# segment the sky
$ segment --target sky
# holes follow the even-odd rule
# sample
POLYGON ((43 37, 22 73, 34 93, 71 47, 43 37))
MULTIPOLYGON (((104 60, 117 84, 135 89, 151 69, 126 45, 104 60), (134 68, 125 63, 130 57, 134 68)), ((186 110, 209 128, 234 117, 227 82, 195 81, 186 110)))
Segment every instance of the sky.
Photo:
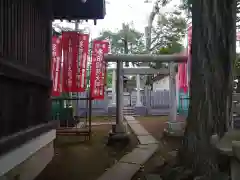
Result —
MULTIPOLYGON (((148 18, 154 4, 155 0, 149 0, 149 3, 145 3, 143 2, 147 0, 107 0, 109 3, 106 4, 106 15, 104 19, 103 20, 99 20, 97 21, 97 25, 94 25, 93 21, 84 22, 84 23, 80 25, 80 28, 87 27, 88 27, 92 38, 96 38, 103 30, 109 30, 116 31, 116 30, 121 28, 123 22, 124 23, 133 23, 134 28, 141 32, 144 32, 144 28, 146 27, 148 18)), ((164 9, 162 9, 163 12, 172 11, 174 10, 174 5, 179 5, 181 1, 182 0, 172 0, 172 2, 167 5, 164 9)), ((61 26, 66 26, 74 28, 74 24, 63 22, 62 21, 61 26)))
MULTIPOLYGON (((144 33, 144 30, 147 25, 148 18, 152 10, 153 6, 153 5, 156 0, 148 0, 148 3, 145 3, 146 0, 106 0, 106 1, 110 2, 106 4, 106 15, 104 19, 102 20, 97 20, 97 25, 94 25, 94 24, 93 20, 90 20, 81 24, 80 24, 79 28, 82 29, 87 27, 89 29, 90 35, 92 39, 98 37, 103 30, 107 30, 116 31, 121 28, 123 23, 132 23, 133 27, 140 32, 144 33)), ((162 9, 161 8, 161 12, 167 12, 174 11, 175 7, 174 6, 180 4, 181 0, 172 0, 167 6, 162 9)), ((55 21, 54 23, 60 23, 61 26, 74 28, 74 23, 55 21)), ((116 66, 114 63, 109 66, 114 68, 116 66)), ((187 40, 182 43, 186 45, 187 40)), ((132 67, 131 63, 129 67, 132 67)))
MULTIPOLYGON (((98 37, 103 30, 107 30, 116 31, 116 30, 121 28, 123 22, 124 23, 133 23, 134 28, 143 33, 144 33, 144 29, 147 25, 147 21, 151 11, 153 7, 153 5, 156 0, 148 0, 149 2, 150 3, 145 3, 146 0, 106 0, 106 1, 110 2, 106 4, 106 15, 104 19, 103 20, 99 20, 97 21, 97 25, 94 25, 94 21, 90 20, 81 24, 79 28, 88 28, 90 33, 91 38, 95 38, 98 37)), ((175 9, 174 5, 180 5, 181 1, 182 0, 172 0, 165 8, 160 11, 165 12, 173 11, 175 9)), ((74 28, 74 24, 65 22, 56 21, 53 23, 60 23, 61 26, 74 28)), ((240 45, 238 41, 237 46, 237 51, 239 54, 240 50, 240 45)), ((187 38, 186 37, 183 41, 183 45, 186 46, 187 42, 187 38)))

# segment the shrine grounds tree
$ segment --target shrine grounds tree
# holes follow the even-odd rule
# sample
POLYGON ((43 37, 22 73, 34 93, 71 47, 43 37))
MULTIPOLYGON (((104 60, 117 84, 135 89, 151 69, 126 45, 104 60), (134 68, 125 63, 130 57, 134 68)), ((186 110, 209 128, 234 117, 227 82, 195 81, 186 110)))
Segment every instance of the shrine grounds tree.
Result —
MULTIPOLYGON (((182 1, 181 8, 181 9, 186 10, 187 10, 187 14, 188 14, 190 18, 192 14, 192 4, 194 0, 180 0, 182 1)), ((240 15, 240 0, 236 0, 236 11, 237 16, 236 18, 237 26, 239 29, 240 15)))
POLYGON ((219 172, 218 161, 215 150, 212 147, 210 141, 211 135, 216 133, 221 137, 223 136, 227 129, 231 116, 230 109, 231 111, 233 83, 233 68, 236 57, 236 0, 192 0, 190 4, 191 5, 193 34, 192 35, 192 64, 190 90, 190 103, 182 149, 179 154, 182 163, 192 168, 197 174, 204 175, 207 177, 212 177, 219 172))
MULTIPOLYGON (((152 53, 153 54, 157 54, 161 53, 161 48, 164 48, 171 49, 172 53, 177 53, 179 52, 179 47, 181 46, 181 43, 186 34, 186 20, 181 12, 178 9, 173 12, 171 12, 161 13, 157 14, 157 19, 156 24, 152 27, 151 34, 151 41, 150 46, 148 51, 152 53)), ((181 52, 183 49, 180 50, 181 52)))
MULTIPOLYGON (((157 4, 158 6, 157 11, 152 11, 156 13, 154 15, 156 23, 152 23, 154 19, 151 19, 151 23, 154 25, 151 25, 151 32, 147 39, 149 40, 147 48, 149 53, 154 54, 173 54, 182 52, 184 48, 181 43, 186 33, 186 20, 181 12, 180 12, 178 7, 173 12, 169 12, 161 13, 161 8, 163 7, 157 4)), ((167 67, 168 65, 167 63, 157 62, 150 62, 149 66, 157 69, 167 67)), ((147 78, 146 85, 152 85, 153 81, 153 75, 149 75, 147 78)))
POLYGON ((99 37, 98 37, 95 39, 102 40, 109 40, 111 44, 111 51, 113 54, 117 54, 124 53, 124 47, 123 40, 126 40, 128 43, 128 52, 132 54, 138 54, 143 53, 145 48, 144 43, 144 38, 143 40, 144 35, 132 26, 129 24, 125 24, 127 30, 125 30, 122 28, 116 31, 106 30, 102 31, 99 37))

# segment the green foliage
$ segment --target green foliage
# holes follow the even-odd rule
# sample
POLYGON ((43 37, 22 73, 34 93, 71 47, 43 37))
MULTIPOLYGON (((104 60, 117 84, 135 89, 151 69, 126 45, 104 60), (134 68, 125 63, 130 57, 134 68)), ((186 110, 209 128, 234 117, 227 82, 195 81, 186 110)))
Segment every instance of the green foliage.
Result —
MULTIPOLYGON (((156 53, 157 54, 173 54, 182 52, 183 48, 184 48, 180 43, 176 42, 175 42, 171 44, 167 44, 169 45, 165 47, 161 47, 156 53)), ((166 63, 162 63, 158 62, 156 63, 150 63, 150 67, 157 69, 164 68, 166 68, 168 65, 166 63)))
MULTIPOLYGON (((109 71, 108 69, 107 76, 107 80, 106 80, 107 82, 107 86, 108 88, 112 86, 112 71, 109 71)), ((90 85, 90 70, 88 70, 86 80, 87 78, 87 82, 88 86, 87 84, 88 88, 90 85)))
POLYGON ((185 10, 190 13, 192 10, 192 1, 194 0, 181 0, 182 2, 181 7, 180 5, 181 9, 185 10))
MULTIPOLYGON (((167 47, 161 47, 157 53, 158 54, 171 54, 178 53, 182 52, 182 51, 184 47, 179 43, 177 42, 175 42, 171 44, 169 43, 167 47)), ((163 68, 167 68, 168 66, 168 64, 164 63, 156 62, 158 63, 150 63, 150 67, 157 69, 163 68)), ((146 85, 152 85, 153 83, 153 79, 152 75, 151 75, 147 77, 146 85)))
POLYGON ((112 84, 112 72, 108 72, 107 75, 107 87, 110 88, 111 88, 112 84))
MULTIPOLYGON (((158 17, 157 25, 156 26, 152 28, 152 38, 150 51, 153 53, 159 53, 159 51, 162 47, 166 48, 180 44, 180 43, 186 34, 186 21, 182 14, 179 10, 176 10, 176 11, 168 13, 163 14, 159 14, 158 17)), ((177 53, 174 50, 173 53, 177 53)))
POLYGON ((100 40, 104 40, 109 39, 111 44, 111 52, 115 54, 124 53, 124 47, 123 40, 126 40, 128 43, 128 47, 129 53, 135 54, 142 53, 144 50, 145 49, 143 37, 143 33, 142 33, 138 31, 133 27, 130 27, 127 23, 126 25, 126 29, 123 29, 123 28, 115 32, 108 30, 103 31, 97 39, 100 40))
POLYGON ((160 48, 160 51, 159 49, 158 54, 173 54, 182 52, 183 48, 184 48, 183 45, 177 42, 173 42, 173 43, 167 45, 169 46, 160 48))
MULTIPOLYGON (((181 43, 181 42, 185 35, 186 31, 186 19, 181 16, 181 12, 177 10, 178 11, 176 11, 172 13, 167 13, 159 15, 159 19, 156 27, 153 27, 152 39, 150 51, 155 54, 171 54, 180 53, 183 49, 184 48, 181 43)), ((163 68, 165 68, 169 65, 165 63, 156 62, 158 63, 149 63, 150 67, 158 69, 163 68)), ((152 76, 148 76, 147 78, 146 85, 152 85, 153 81, 152 82, 153 77, 152 76)))
MULTIPOLYGON (((152 43, 151 52, 154 54, 169 54, 180 53, 183 49, 184 48, 181 44, 181 42, 184 37, 186 33, 186 23, 185 19, 181 16, 181 12, 179 11, 174 11, 176 12, 161 14, 163 15, 159 15, 159 19, 156 27, 153 28, 152 43)), ((150 66, 157 69, 162 68, 168 66, 164 63, 150 63, 150 66)))

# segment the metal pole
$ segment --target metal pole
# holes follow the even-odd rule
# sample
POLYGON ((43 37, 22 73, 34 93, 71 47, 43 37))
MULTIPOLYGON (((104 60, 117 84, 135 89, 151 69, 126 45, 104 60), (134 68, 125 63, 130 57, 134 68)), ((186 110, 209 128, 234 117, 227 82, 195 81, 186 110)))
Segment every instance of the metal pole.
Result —
POLYGON ((89 93, 89 100, 86 100, 90 103, 88 103, 89 107, 89 123, 88 121, 89 125, 88 123, 89 129, 89 141, 91 139, 92 127, 92 100, 91 93, 89 93))
MULTIPOLYGON (((77 116, 78 115, 77 111, 78 113, 78 101, 79 100, 75 101, 73 99, 72 100, 73 96, 78 98, 79 97, 79 93, 76 93, 70 92, 70 97, 71 99, 70 102, 72 106, 73 112, 73 116, 77 116)), ((77 31, 78 31, 78 21, 76 20, 74 24, 75 26, 74 30, 77 31)))

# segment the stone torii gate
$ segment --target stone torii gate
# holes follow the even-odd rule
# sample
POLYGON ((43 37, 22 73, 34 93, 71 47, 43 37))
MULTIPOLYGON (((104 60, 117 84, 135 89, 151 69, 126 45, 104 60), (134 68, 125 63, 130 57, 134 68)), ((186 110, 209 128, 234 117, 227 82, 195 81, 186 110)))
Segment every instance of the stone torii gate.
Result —
POLYGON ((170 99, 171 105, 170 118, 168 123, 168 127, 170 127, 173 132, 175 128, 178 130, 179 126, 177 123, 176 119, 177 115, 176 108, 177 110, 176 99, 176 90, 175 71, 175 67, 174 63, 182 63, 187 61, 187 56, 183 55, 175 55, 177 54, 171 55, 139 55, 119 54, 117 55, 109 54, 104 57, 107 62, 117 62, 116 75, 116 126, 113 130, 114 135, 115 134, 125 134, 125 129, 123 125, 123 78, 124 72, 128 71, 123 69, 123 62, 160 62, 169 63, 170 85, 170 99))
MULTIPOLYGON (((140 75, 150 75, 159 73, 163 75, 169 75, 169 68, 160 68, 158 69, 142 67, 137 67, 139 68, 124 68, 123 71, 123 75, 136 75, 136 81, 137 97, 137 101, 136 106, 141 105, 140 98, 140 75)), ((108 108, 110 109, 114 109, 109 111, 111 112, 114 112, 114 110, 116 107, 116 93, 116 68, 108 68, 108 70, 112 70, 113 71, 112 76, 112 102, 110 107, 108 108)))

